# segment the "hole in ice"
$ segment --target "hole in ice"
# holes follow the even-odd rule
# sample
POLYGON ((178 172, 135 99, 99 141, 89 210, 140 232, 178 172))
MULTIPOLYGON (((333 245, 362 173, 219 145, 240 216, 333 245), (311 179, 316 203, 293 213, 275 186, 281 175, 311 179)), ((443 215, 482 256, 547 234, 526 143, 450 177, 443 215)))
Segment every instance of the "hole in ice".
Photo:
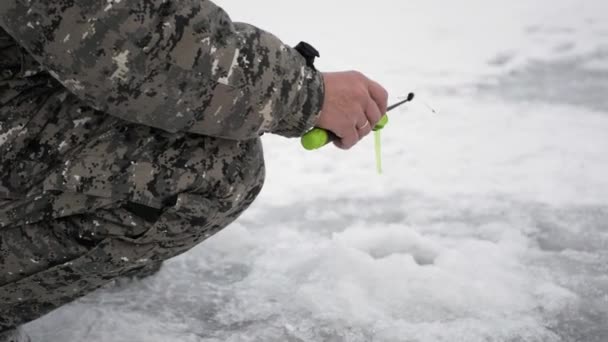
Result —
POLYGON ((375 259, 383 259, 395 255, 411 255, 416 263, 421 266, 432 265, 437 257, 439 248, 430 239, 407 227, 399 226, 393 226, 384 228, 374 229, 365 228, 351 229, 335 236, 337 240, 367 253, 375 259))
POLYGON ((382 259, 394 255, 403 254, 407 255, 411 255, 416 263, 421 266, 426 266, 434 264, 434 261, 436 257, 436 253, 433 251, 427 249, 422 246, 409 244, 410 245, 403 245, 396 248, 390 248, 393 247, 398 247, 396 246, 381 246, 372 249, 368 251, 371 256, 376 259, 382 259))

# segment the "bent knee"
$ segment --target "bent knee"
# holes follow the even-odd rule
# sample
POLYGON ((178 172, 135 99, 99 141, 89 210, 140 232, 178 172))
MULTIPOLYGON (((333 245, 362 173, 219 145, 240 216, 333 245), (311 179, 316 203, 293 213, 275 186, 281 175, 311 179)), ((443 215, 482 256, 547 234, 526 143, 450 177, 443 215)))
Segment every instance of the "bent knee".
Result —
POLYGON ((139 238, 139 242, 162 242, 169 246, 179 246, 178 250, 184 250, 190 248, 226 227, 241 215, 254 201, 259 194, 263 186, 265 178, 265 171, 263 153, 260 139, 239 142, 218 140, 211 143, 215 146, 205 146, 215 152, 208 154, 210 160, 205 160, 206 167, 199 170, 199 179, 197 186, 191 190, 180 193, 173 197, 164 209, 159 211, 159 216, 149 231, 139 238))
POLYGON ((220 213, 231 214, 242 212, 254 201, 261 191, 265 178, 265 171, 263 151, 260 139, 234 142, 225 147, 228 153, 220 154, 212 161, 211 166, 203 175, 202 186, 193 193, 207 196, 218 204, 220 213))

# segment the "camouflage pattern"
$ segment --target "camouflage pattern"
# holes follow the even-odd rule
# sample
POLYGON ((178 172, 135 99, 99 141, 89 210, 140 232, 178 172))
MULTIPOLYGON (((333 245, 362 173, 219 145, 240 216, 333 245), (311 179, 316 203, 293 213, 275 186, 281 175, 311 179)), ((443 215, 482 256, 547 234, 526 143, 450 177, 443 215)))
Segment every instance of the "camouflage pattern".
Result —
POLYGON ((268 33, 246 24, 232 23, 226 13, 209 1, 126 0, 88 1, 1 0, 0 5, 0 332, 30 321, 101 286, 115 278, 156 264, 186 251, 230 224, 251 204, 263 186, 264 164, 260 135, 269 132, 291 137, 298 137, 314 125, 322 105, 324 90, 321 75, 307 66, 303 57, 268 33))
POLYGON ((12 329, 4 332, 0 332, 0 341, 3 342, 31 342, 31 340, 28 335, 23 332, 22 329, 12 329))

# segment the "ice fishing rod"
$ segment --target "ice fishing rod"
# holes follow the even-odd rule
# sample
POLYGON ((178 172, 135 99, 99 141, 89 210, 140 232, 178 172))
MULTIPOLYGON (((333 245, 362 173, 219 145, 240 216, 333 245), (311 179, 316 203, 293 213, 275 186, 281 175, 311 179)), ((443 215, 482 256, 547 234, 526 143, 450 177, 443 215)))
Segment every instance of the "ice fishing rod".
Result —
MULTIPOLYGON (((302 146, 307 150, 316 150, 321 148, 334 141, 340 139, 333 132, 320 128, 314 128, 303 136, 301 139, 302 146)), ((404 104, 413 100, 416 95, 413 93, 409 93, 406 99, 392 105, 387 108, 387 113, 398 107, 402 106, 404 104)), ((378 132, 384 128, 388 123, 388 116, 386 113, 376 125, 373 129, 374 132, 378 132)), ((379 148, 379 134, 376 134, 376 144, 378 150, 379 148)))

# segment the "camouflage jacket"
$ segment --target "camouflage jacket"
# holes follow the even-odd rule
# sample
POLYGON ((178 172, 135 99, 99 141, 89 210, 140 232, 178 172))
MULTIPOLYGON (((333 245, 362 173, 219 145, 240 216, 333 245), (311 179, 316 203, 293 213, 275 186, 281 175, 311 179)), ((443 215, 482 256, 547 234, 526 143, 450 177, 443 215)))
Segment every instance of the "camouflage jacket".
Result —
POLYGON ((60 216, 123 199, 160 208, 164 199, 192 187, 197 177, 213 167, 214 156, 253 154, 246 158, 262 158, 260 148, 239 151, 234 144, 227 148, 217 141, 250 141, 267 132, 290 137, 300 136, 313 125, 321 109, 324 93, 322 75, 309 67, 299 53, 270 34, 250 25, 232 22, 222 9, 207 0, 123 0, 93 1, 1 0, 0 5, 0 210, 0 225, 60 216), (83 204, 71 197, 71 205, 61 205, 61 211, 49 209, 47 196, 58 196, 66 192, 86 196, 83 204))

